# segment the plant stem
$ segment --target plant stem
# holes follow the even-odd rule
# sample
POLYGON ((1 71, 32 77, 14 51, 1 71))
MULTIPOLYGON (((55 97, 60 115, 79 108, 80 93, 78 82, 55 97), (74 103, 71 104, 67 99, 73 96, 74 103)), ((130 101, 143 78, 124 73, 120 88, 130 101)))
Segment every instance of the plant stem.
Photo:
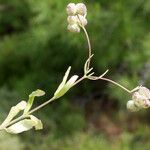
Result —
POLYGON ((53 97, 52 98, 43 103, 30 111, 27 115, 22 115, 19 117, 11 121, 6 127, 7 127, 19 121, 28 117, 29 117, 29 115, 40 109, 48 104, 54 100, 56 99, 53 97))
MULTIPOLYGON (((85 34, 87 40, 88 46, 89 57, 88 55, 89 59, 90 58, 92 54, 91 44, 88 33, 84 26, 81 26, 85 34)), ((92 59, 90 59, 87 66, 88 70, 90 67, 90 60, 92 59)))
POLYGON ((84 76, 82 77, 73 84, 73 86, 74 86, 86 78, 86 76, 84 76))
MULTIPOLYGON (((19 121, 28 117, 30 117, 28 116, 40 109, 47 105, 51 102, 57 99, 54 97, 52 97, 52 98, 43 103, 30 111, 29 112, 27 115, 23 115, 11 121, 6 127, 7 127, 19 121)), ((82 77, 78 80, 75 82, 73 86, 74 86, 80 82, 85 79, 85 76, 82 77)))
MULTIPOLYGON (((124 90, 129 93, 131 93, 131 91, 126 88, 118 83, 112 80, 107 78, 103 78, 103 76, 109 71, 107 70, 104 74, 103 73, 99 79, 107 81, 112 83, 113 84, 118 86, 124 90)), ((87 40, 89 53, 89 59, 91 57, 92 53, 91 44, 88 33, 84 26, 81 25, 82 28, 85 34, 87 40)), ((91 58, 88 63, 87 67, 89 70, 90 64, 90 62, 91 58)))
MULTIPOLYGON (((22 115, 19 117, 11 121, 6 127, 7 127, 21 120, 29 117, 29 115, 44 107, 50 103, 51 102, 57 99, 54 97, 52 97, 52 98, 43 103, 30 111, 29 111, 27 115, 22 115)), ((91 71, 92 69, 90 70, 90 61, 91 63, 92 52, 91 45, 88 33, 84 26, 82 24, 80 25, 84 32, 87 40, 88 46, 88 57, 89 61, 87 63, 87 68, 85 69, 89 70, 91 71)), ((123 86, 116 82, 110 79, 102 77, 108 72, 108 70, 100 76, 99 77, 95 77, 95 79, 93 77, 93 80, 98 80, 99 79, 107 81, 113 84, 118 86, 124 90, 129 93, 131 93, 133 92, 129 90, 123 86)), ((79 79, 74 83, 72 87, 74 86, 83 80, 87 78, 88 79, 90 79, 90 78, 87 77, 85 73, 85 75, 79 79)), ((92 73, 88 76, 92 76, 94 74, 92 73)), ((78 15, 78 17, 80 21, 80 17, 78 15)), ((91 79, 92 80, 92 77, 91 79)))
POLYGON ((8 126, 12 125, 17 122, 27 117, 23 116, 22 114, 21 116, 13 120, 8 124, 7 123, 7 127, 6 125, 5 128, 10 127, 8 126))
MULTIPOLYGON (((40 105, 30 111, 29 114, 31 114, 45 106, 51 102, 57 99, 54 97, 52 97, 52 98, 40 105)), ((82 77, 74 83, 72 87, 79 83, 80 82, 85 79, 85 76, 82 77)))
POLYGON ((110 79, 102 77, 102 78, 99 79, 107 81, 109 82, 115 85, 116 85, 124 90, 129 93, 131 93, 131 91, 126 88, 118 83, 110 79))
POLYGON ((45 106, 51 102, 55 100, 55 97, 52 97, 52 98, 43 103, 30 111, 29 114, 31 114, 45 106))

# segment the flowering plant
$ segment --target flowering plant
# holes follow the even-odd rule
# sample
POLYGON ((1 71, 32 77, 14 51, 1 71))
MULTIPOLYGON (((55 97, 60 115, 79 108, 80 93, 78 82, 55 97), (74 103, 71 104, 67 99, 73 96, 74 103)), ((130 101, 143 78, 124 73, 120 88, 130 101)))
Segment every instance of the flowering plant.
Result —
POLYGON ((31 114, 42 108, 51 102, 57 99, 62 97, 63 95, 69 91, 69 89, 73 87, 80 82, 85 79, 94 80, 103 80, 111 83, 121 88, 129 94, 131 94, 132 100, 127 101, 127 108, 131 111, 138 111, 142 109, 145 109, 150 107, 150 90, 145 87, 141 86, 139 86, 131 90, 128 89, 116 82, 108 78, 104 77, 107 74, 108 70, 106 70, 103 74, 96 76, 91 65, 91 60, 93 56, 92 52, 91 45, 88 33, 85 27, 88 23, 87 18, 87 9, 85 4, 81 3, 76 4, 74 3, 70 3, 69 5, 68 3, 66 10, 68 15, 67 19, 68 25, 68 31, 76 33, 80 33, 82 28, 85 35, 88 45, 88 57, 84 65, 84 72, 82 77, 77 76, 79 75, 74 75, 67 81, 71 68, 71 67, 68 68, 64 76, 62 81, 58 87, 52 98, 33 109, 31 109, 33 105, 35 97, 43 96, 46 93, 43 91, 38 89, 38 90, 32 92, 29 96, 29 98, 27 102, 26 101, 22 101, 17 104, 17 105, 12 107, 8 115, 4 121, 0 126, 0 130, 4 130, 7 132, 14 134, 23 133, 21 132, 27 131, 33 128, 37 130, 43 129, 43 125, 41 121, 42 120, 40 120, 31 114), (17 116, 17 115, 22 112, 22 115, 18 117, 17 116))

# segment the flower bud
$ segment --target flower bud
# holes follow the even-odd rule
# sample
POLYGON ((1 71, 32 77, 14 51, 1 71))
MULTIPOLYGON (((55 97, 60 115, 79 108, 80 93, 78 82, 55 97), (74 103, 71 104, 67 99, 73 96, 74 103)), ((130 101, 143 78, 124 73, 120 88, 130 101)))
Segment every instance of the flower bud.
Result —
POLYGON ((78 21, 78 20, 77 16, 68 16, 67 20, 70 25, 76 24, 78 21))
POLYGON ((76 13, 76 5, 73 3, 69 3, 67 6, 66 10, 68 15, 75 15, 76 13))
POLYGON ((135 112, 140 110, 140 108, 136 106, 133 100, 129 100, 127 103, 127 109, 131 111, 131 112, 135 112))
POLYGON ((87 8, 86 8, 85 4, 81 3, 77 3, 79 4, 76 4, 77 13, 81 15, 86 16, 87 12, 87 8))
POLYGON ((87 20, 84 16, 80 15, 78 15, 79 19, 78 17, 78 23, 83 26, 87 25, 87 20))
POLYGON ((69 23, 68 27, 67 27, 70 32, 74 32, 79 33, 80 31, 80 27, 76 24, 70 25, 69 23))

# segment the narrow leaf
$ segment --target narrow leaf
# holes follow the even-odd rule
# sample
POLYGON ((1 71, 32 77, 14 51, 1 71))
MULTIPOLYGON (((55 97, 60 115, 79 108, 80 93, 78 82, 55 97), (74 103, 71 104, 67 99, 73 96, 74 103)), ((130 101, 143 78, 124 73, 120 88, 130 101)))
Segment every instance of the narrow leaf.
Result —
POLYGON ((29 119, 25 119, 25 120, 20 121, 14 124, 8 128, 4 129, 9 133, 16 134, 21 133, 25 131, 27 131, 33 128, 34 125, 35 127, 35 122, 29 119))
POLYGON ((35 122, 35 129, 38 130, 43 129, 43 125, 41 121, 42 120, 40 120, 34 116, 32 115, 30 115, 31 120, 35 122))
POLYGON ((31 108, 33 104, 34 100, 35 97, 39 97, 44 95, 45 93, 45 92, 39 89, 37 89, 37 90, 32 92, 29 96, 29 99, 27 103, 27 106, 24 111, 24 114, 27 114, 31 108))
POLYGON ((55 97, 62 89, 66 83, 67 81, 67 79, 69 75, 71 69, 71 65, 67 70, 64 76, 62 81, 58 87, 55 93, 54 94, 55 97))
POLYGON ((43 125, 41 121, 42 120, 40 120, 34 116, 32 115, 28 116, 31 118, 29 119, 25 119, 18 122, 14 124, 7 128, 4 129, 9 133, 16 134, 24 132, 29 130, 33 128, 33 127, 37 130, 43 129, 43 125))
POLYGON ((22 110, 24 110, 27 104, 26 101, 22 101, 15 106, 11 107, 10 111, 8 115, 4 121, 1 125, 0 127, 3 128, 6 126, 7 126, 8 123, 22 110))

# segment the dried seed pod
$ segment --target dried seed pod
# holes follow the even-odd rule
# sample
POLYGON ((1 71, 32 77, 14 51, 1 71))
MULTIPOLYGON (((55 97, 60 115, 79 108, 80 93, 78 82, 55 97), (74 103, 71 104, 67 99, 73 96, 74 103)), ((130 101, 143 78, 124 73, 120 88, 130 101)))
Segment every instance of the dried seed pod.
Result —
POLYGON ((131 112, 135 112, 140 110, 140 108, 136 106, 133 100, 129 100, 127 103, 127 109, 131 111, 131 112))
POLYGON ((150 107, 150 100, 149 102, 150 96, 150 90, 145 87, 140 87, 139 90, 133 93, 132 98, 136 106, 143 108, 147 108, 150 107))
POLYGON ((70 25, 78 23, 78 17, 76 16, 68 16, 67 20, 70 25))
POLYGON ((80 27, 76 24, 70 25, 69 23, 68 27, 67 27, 70 32, 74 32, 79 33, 80 31, 80 27))
POLYGON ((69 3, 67 6, 66 10, 68 15, 75 15, 77 11, 76 6, 74 3, 69 3))
POLYGON ((78 15, 78 21, 79 25, 86 26, 87 24, 87 20, 84 16, 80 15, 78 15))
POLYGON ((83 16, 86 16, 87 12, 87 10, 86 5, 82 3, 78 3, 77 5, 76 3, 77 14, 79 14, 83 16))

